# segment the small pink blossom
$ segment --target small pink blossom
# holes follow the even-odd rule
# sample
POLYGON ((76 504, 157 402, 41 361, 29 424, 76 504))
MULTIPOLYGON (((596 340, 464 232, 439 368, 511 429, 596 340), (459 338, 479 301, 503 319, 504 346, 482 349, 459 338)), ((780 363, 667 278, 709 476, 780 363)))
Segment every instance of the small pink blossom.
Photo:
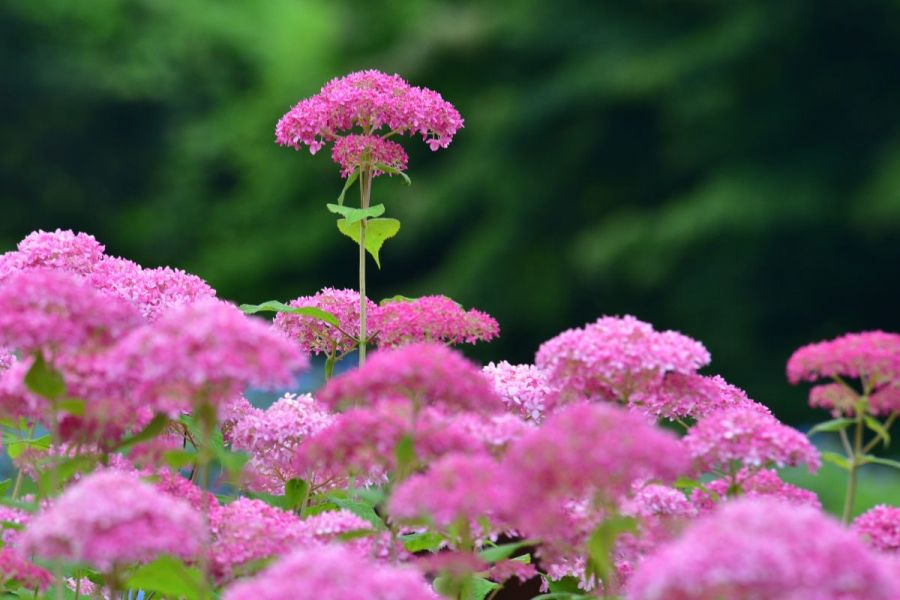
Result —
POLYGON ((436 343, 414 343, 392 350, 380 350, 374 353, 364 366, 331 379, 316 397, 324 404, 332 408, 355 404, 372 405, 382 401, 405 397, 417 405, 438 407, 448 411, 502 412, 505 408, 490 382, 477 367, 458 352, 436 343))
POLYGON ((697 419, 720 409, 739 406, 751 402, 744 391, 728 383, 720 376, 706 376, 689 373, 669 372, 659 386, 642 390, 631 398, 631 405, 637 410, 651 415, 656 418, 663 417, 671 419, 677 419, 689 417, 697 419))
POLYGON ((870 546, 882 552, 900 554, 900 507, 878 505, 856 518, 852 525, 853 531, 870 546))
POLYGON ((818 510, 807 506, 793 506, 774 499, 750 498, 728 502, 712 513, 698 519, 677 539, 660 547, 639 565, 630 582, 627 595, 628 600, 749 600, 784 598, 799 600, 841 599, 846 600, 891 600, 897 598, 896 583, 884 564, 845 528, 818 510))
POLYGON ((821 503, 814 492, 793 485, 783 481, 775 470, 769 469, 758 470, 745 468, 740 471, 732 478, 720 478, 704 484, 704 489, 693 490, 691 501, 702 511, 706 512, 714 509, 719 503, 728 499, 730 495, 744 497, 755 497, 764 496, 777 498, 789 504, 810 506, 821 510, 821 503), (713 494, 718 495, 718 501, 714 498, 713 494))
POLYGON ((377 332, 376 341, 379 347, 394 347, 413 342, 442 342, 450 344, 473 343, 480 341, 489 341, 499 334, 499 325, 492 317, 480 311, 473 309, 467 311, 455 302, 444 296, 425 296, 410 300, 396 300, 384 303, 373 311, 371 318, 371 331, 377 332))
POLYGON ((53 574, 45 569, 32 563, 13 548, 0 548, 0 583, 5 587, 12 582, 16 582, 27 590, 33 589, 42 591, 48 588, 53 580, 53 574))
POLYGON ((544 343, 538 351, 534 365, 546 372, 550 383, 577 395, 592 396, 609 401, 629 400, 632 395, 645 389, 658 387, 667 373, 691 374, 710 362, 710 355, 701 343, 674 331, 655 331, 651 325, 631 316, 615 317, 606 316, 582 328, 568 330, 544 343))
POLYGON ((23 550, 43 558, 87 563, 105 572, 115 566, 148 561, 164 553, 189 558, 196 556, 206 536, 202 515, 185 502, 159 491, 133 474, 112 470, 105 470, 88 475, 70 487, 48 508, 34 517, 28 524, 21 539, 23 550))
POLYGON ((548 382, 545 372, 532 365, 513 365, 506 361, 502 361, 498 364, 490 363, 482 369, 484 374, 490 378, 496 391, 506 405, 508 410, 524 419, 534 422, 540 423, 548 409, 552 406, 554 388, 548 382))
POLYGON ((24 238, 18 245, 17 267, 21 269, 43 268, 59 270, 82 275, 87 275, 104 256, 104 247, 92 235, 65 230, 58 229, 53 232, 35 231, 24 238))
MULTIPOLYGON (((351 134, 339 138, 335 141, 332 152, 332 160, 341 166, 341 176, 347 178, 358 168, 362 165, 371 166, 382 164, 398 171, 405 171, 407 167, 408 157, 402 146, 396 142, 384 139, 380 136, 351 134)), ((384 173, 376 167, 372 170, 375 177, 384 173)))
POLYGON ((812 471, 817 470, 821 464, 819 453, 805 435, 781 422, 760 405, 749 404, 744 406, 716 411, 699 420, 682 440, 694 460, 696 467, 703 471, 717 471, 728 473, 733 461, 749 467, 763 467, 774 465, 779 467, 805 465, 812 471))
POLYGON ((3 545, 7 547, 14 545, 16 541, 20 536, 20 531, 16 528, 4 524, 8 523, 23 526, 27 524, 31 519, 32 515, 26 511, 10 506, 6 506, 0 505, 0 520, 3 524, 0 527, 0 539, 2 539, 3 545))
POLYGON ((238 582, 226 589, 222 600, 280 600, 307 597, 313 590, 316 598, 332 600, 440 600, 421 575, 413 569, 376 563, 342 546, 334 545, 304 547, 298 548, 253 578, 238 582))
POLYGON ((876 385, 889 381, 900 379, 900 334, 872 331, 868 332, 846 334, 832 340, 806 345, 794 352, 787 363, 787 375, 791 383, 821 379, 829 379, 837 376, 865 380, 871 384, 876 385))
MULTIPOLYGON (((313 296, 303 296, 290 301, 288 305, 295 308, 306 307, 317 308, 333 314, 338 320, 339 328, 313 317, 288 313, 278 313, 273 322, 273 326, 299 345, 304 351, 315 354, 347 353, 355 347, 359 329, 360 313, 360 298, 357 290, 325 288, 313 296)), ((367 314, 373 314, 378 307, 367 298, 367 314)))

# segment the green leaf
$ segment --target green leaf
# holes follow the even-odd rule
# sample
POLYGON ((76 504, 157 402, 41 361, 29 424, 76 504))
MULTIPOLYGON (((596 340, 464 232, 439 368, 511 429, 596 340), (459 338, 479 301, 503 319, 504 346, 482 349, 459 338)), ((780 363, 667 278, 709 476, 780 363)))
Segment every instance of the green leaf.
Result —
POLYGON ((481 559, 489 563, 493 563, 508 558, 520 549, 531 545, 531 542, 527 540, 509 543, 498 545, 482 550, 479 554, 481 559))
POLYGON ((55 470, 50 468, 39 473, 38 478, 38 488, 42 494, 47 495, 54 492, 72 478, 74 475, 91 471, 96 465, 96 459, 90 456, 77 456, 63 461, 58 464, 55 470))
POLYGON ((433 532, 428 531, 419 533, 409 534, 399 537, 406 550, 411 553, 415 553, 424 551, 435 552, 439 549, 444 541, 443 536, 433 532))
POLYGON ((885 448, 889 446, 891 440, 890 435, 886 428, 877 419, 867 414, 864 418, 865 422, 869 429, 876 433, 877 436, 883 440, 885 448))
POLYGON ((5 495, 8 490, 11 486, 12 484, 12 480, 10 479, 5 479, 7 480, 0 481, 0 496, 1 496, 5 495))
POLYGON ((674 487, 680 490, 700 490, 707 494, 714 501, 718 502, 720 498, 719 494, 709 489, 702 482, 692 479, 684 477, 680 477, 674 482, 674 487))
POLYGON ((314 318, 335 326, 339 326, 340 324, 336 316, 330 312, 314 307, 292 307, 278 301, 272 300, 256 305, 244 304, 239 307, 245 314, 255 314, 259 312, 273 312, 294 314, 314 318))
POLYGON ((821 423, 815 426, 808 431, 807 435, 810 436, 820 432, 837 432, 845 429, 850 426, 855 422, 853 419, 843 418, 838 418, 825 422, 821 423))
POLYGON ((557 580, 547 580, 550 591, 554 593, 566 593, 571 595, 573 594, 577 596, 582 595, 582 591, 579 587, 579 579, 573 576, 567 576, 557 580))
POLYGON ((637 531, 637 520, 631 517, 613 515, 602 522, 592 533, 587 541, 588 559, 588 574, 595 574, 601 581, 608 581, 613 568, 612 552, 617 538, 623 533, 637 531))
POLYGON ((339 508, 347 510, 369 522, 380 531, 386 530, 385 524, 375 511, 373 507, 356 499, 347 497, 345 490, 336 490, 325 495, 326 500, 339 508))
POLYGON ((398 476, 402 479, 414 471, 417 459, 413 437, 407 434, 402 437, 398 442, 395 448, 396 469, 398 476))
POLYGON ((300 507, 306 502, 310 489, 309 484, 304 480, 295 478, 289 480, 285 486, 285 498, 289 508, 294 510, 300 507))
POLYGON ((411 179, 402 171, 383 163, 374 163, 374 168, 388 174, 393 175, 398 175, 403 178, 406 185, 411 185, 411 179))
POLYGON ((354 208, 330 203, 325 205, 330 212, 344 217, 349 225, 361 220, 373 218, 381 216, 385 212, 385 208, 383 204, 374 205, 366 209, 354 208))
POLYGON ((337 200, 338 205, 343 205, 346 193, 352 186, 359 176, 359 171, 357 168, 347 179, 343 188, 337 200))
POLYGON ((195 462, 198 458, 196 452, 185 450, 170 450, 163 453, 163 459, 168 466, 176 471, 191 463, 195 462))
POLYGON ((841 468, 845 470, 850 470, 850 463, 846 457, 837 453, 828 451, 823 451, 821 454, 822 459, 841 468))
POLYGON ((384 306, 387 304, 395 302, 411 302, 416 300, 418 298, 403 296, 405 295, 396 295, 391 297, 383 299, 379 302, 379 306, 384 306))
POLYGON ((120 442, 116 449, 123 449, 128 448, 138 443, 149 440, 155 437, 163 431, 170 420, 164 415, 158 414, 139 432, 131 437, 120 442))
MULTIPOLYGON (((392 218, 378 218, 367 221, 366 225, 365 248, 375 261, 376 265, 380 268, 379 252, 385 241, 398 233, 400 229, 400 221, 392 218)), ((338 219, 337 224, 338 230, 358 244, 360 240, 360 234, 361 222, 349 223, 344 219, 338 219)))
POLYGON ((55 400, 61 398, 65 393, 65 384, 62 374, 46 362, 41 354, 37 354, 31 367, 25 376, 24 380, 28 389, 44 398, 51 400, 55 400))
POLYGON ((464 600, 483 600, 494 590, 500 586, 496 583, 474 575, 467 578, 440 576, 434 579, 433 586, 436 591, 443 595, 456 598, 460 597, 464 600))
POLYGON ((866 456, 864 459, 866 463, 873 463, 894 468, 900 470, 900 461, 870 456, 866 456))
POLYGON ((67 398, 57 403, 57 408, 60 410, 75 416, 80 416, 84 414, 86 405, 84 400, 76 398, 67 398))
POLYGON ((24 439, 7 442, 6 447, 8 455, 12 459, 16 459, 25 451, 30 449, 40 452, 47 452, 51 445, 51 435, 45 435, 38 438, 32 439, 24 439))
POLYGON ((326 382, 332 378, 335 362, 335 356, 327 356, 324 367, 324 374, 326 382))
POLYGON ((180 560, 171 556, 165 555, 153 561, 136 569, 127 580, 127 586, 132 589, 140 589, 146 592, 155 592, 164 596, 169 596, 191 600, 200 600, 207 597, 204 578, 201 572, 196 568, 187 566, 180 560))

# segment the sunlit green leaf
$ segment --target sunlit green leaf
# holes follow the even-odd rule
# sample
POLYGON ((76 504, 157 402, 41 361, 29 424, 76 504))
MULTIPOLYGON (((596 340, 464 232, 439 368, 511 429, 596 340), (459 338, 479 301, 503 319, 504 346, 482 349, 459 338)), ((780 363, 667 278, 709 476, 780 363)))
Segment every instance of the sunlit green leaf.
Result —
POLYGON ((61 398, 65 393, 65 384, 62 374, 46 362, 41 354, 37 354, 32 365, 26 374, 24 380, 28 389, 46 399, 55 400, 61 398))
POLYGON ((891 439, 890 435, 886 428, 876 419, 870 415, 866 415, 864 418, 865 423, 869 429, 876 433, 879 438, 883 440, 885 447, 889 446, 891 439))
POLYGON ((807 435, 810 436, 820 432, 837 432, 845 429, 850 426, 855 422, 853 419, 843 418, 838 418, 825 422, 821 423, 815 426, 808 431, 807 435))
POLYGON ((336 204, 327 204, 326 206, 330 212, 343 216, 349 225, 363 219, 369 219, 381 216, 385 212, 385 208, 383 204, 378 204, 365 209, 349 207, 336 204))
POLYGON ((259 312, 274 312, 294 314, 314 318, 335 326, 339 326, 340 324, 336 316, 330 312, 314 307, 292 307, 278 301, 272 300, 256 305, 244 304, 239 307, 245 314, 255 314, 259 312))
POLYGON ((837 466, 845 470, 849 470, 850 464, 848 460, 845 456, 829 451, 825 451, 821 452, 821 456, 824 461, 828 462, 837 466))
POLYGON ((343 205, 347 191, 350 189, 359 176, 359 171, 357 168, 347 179, 343 188, 337 200, 338 205, 343 205))
MULTIPOLYGON (((395 236, 400 231, 400 221, 392 218, 378 218, 369 220, 366 224, 365 247, 367 251, 373 258, 380 269, 380 263, 379 252, 385 241, 395 236)), ((360 238, 361 220, 351 224, 344 219, 339 219, 336 224, 340 232, 359 244, 360 238)))
POLYGON ((127 586, 132 589, 139 589, 145 592, 156 592, 157 594, 190 600, 200 600, 206 598, 204 577, 197 568, 187 566, 179 559, 169 556, 162 556, 151 562, 137 568, 127 580, 127 586))

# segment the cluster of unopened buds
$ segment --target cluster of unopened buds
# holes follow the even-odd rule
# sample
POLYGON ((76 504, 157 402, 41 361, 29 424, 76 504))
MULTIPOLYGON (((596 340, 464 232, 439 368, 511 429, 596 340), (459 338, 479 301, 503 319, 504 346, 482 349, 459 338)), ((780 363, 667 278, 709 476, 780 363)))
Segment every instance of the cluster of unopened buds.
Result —
MULTIPOLYGON (((885 600, 900 599, 900 507, 880 506, 856 517, 857 472, 869 464, 900 467, 879 454, 900 411, 900 335, 881 332, 856 333, 798 349, 787 365, 790 382, 826 380, 811 389, 810 402, 835 417, 809 433, 838 435, 844 454, 821 452, 801 433, 719 376, 702 373, 712 359, 701 342, 630 317, 606 316, 544 342, 531 364, 475 364, 453 346, 491 340, 500 333, 495 319, 441 296, 395 297, 377 304, 358 291, 326 289, 288 301, 237 307, 223 300, 200 278, 175 269, 145 267, 106 254, 103 245, 86 233, 34 232, 0 258, 0 403, 5 449, 16 469, 0 500, 0 589, 16 597, 77 598, 166 598, 248 600, 303 598, 389 600, 538 598, 885 600), (848 470, 844 522, 825 513, 815 494, 782 480, 779 469, 801 466, 815 473, 825 460, 848 470), (310 394, 288 392, 268 407, 253 406, 244 396, 248 388, 294 389, 298 376, 324 357, 326 382, 310 394), (358 369, 333 370, 336 362, 367 344, 377 349, 358 369), (267 309, 278 313, 272 322, 252 315, 267 309)), ((360 140, 336 145, 337 131, 359 125, 421 135, 434 148, 445 147, 462 122, 438 95, 367 71, 329 84, 315 101, 303 101, 278 126, 279 141, 315 151, 331 141, 343 171, 370 159, 395 169, 406 168, 406 156, 360 140)))

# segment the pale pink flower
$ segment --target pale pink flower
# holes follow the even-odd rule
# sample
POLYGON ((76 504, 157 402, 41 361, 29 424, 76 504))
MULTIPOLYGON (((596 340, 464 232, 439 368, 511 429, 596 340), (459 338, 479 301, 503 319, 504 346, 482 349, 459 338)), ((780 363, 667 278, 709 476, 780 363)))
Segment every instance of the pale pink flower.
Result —
POLYGON ((698 419, 720 409, 739 406, 752 402, 744 391, 728 383, 721 376, 704 376, 691 373, 669 372, 658 387, 641 390, 631 398, 631 406, 656 418, 663 417, 670 419, 679 419, 687 417, 698 419))
POLYGON ((816 343, 801 347, 790 358, 787 365, 787 375, 791 383, 821 379, 829 379, 837 376, 864 380, 873 385, 877 385, 889 381, 900 379, 900 334, 873 331, 867 332, 846 334, 832 340, 816 343))
MULTIPOLYGON (((317 308, 333 314, 339 322, 339 328, 313 317, 288 313, 277 313, 272 325, 300 345, 304 351, 315 354, 347 353, 355 347, 359 329, 360 313, 360 296, 356 290, 325 288, 313 296, 303 296, 290 301, 288 305, 295 308, 306 307, 317 308)), ((367 314, 373 314, 377 307, 374 303, 367 299, 367 314)))
POLYGON ((316 397, 324 404, 332 408, 357 404, 370 405, 400 397, 408 398, 417 406, 435 406, 447 411, 503 412, 504 406, 490 382, 476 365, 466 359, 462 354, 437 343, 414 343, 392 350, 380 350, 372 354, 364 366, 331 379, 316 397))
POLYGON ((162 492, 132 474, 114 470, 104 470, 88 475, 70 487, 52 504, 29 522, 20 541, 24 550, 43 558, 87 563, 105 572, 116 566, 148 561, 164 553, 186 558, 195 557, 207 535, 202 515, 185 502, 162 492))
POLYGON ((16 528, 4 524, 8 523, 23 526, 31 520, 32 514, 15 507, 0 505, 0 522, 4 523, 0 528, 0 539, 2 539, 3 545, 7 547, 14 545, 16 541, 20 536, 20 531, 16 528))
POLYGON ((376 342, 379 347, 394 347, 414 342, 442 342, 450 344, 473 343, 480 341, 489 341, 499 334, 499 325, 492 317, 480 311, 473 309, 467 311, 454 301, 444 296, 426 296, 409 300, 395 300, 384 303, 376 308, 371 315, 371 331, 376 334, 376 342))
POLYGON ((900 553, 900 507, 878 505, 856 518, 852 525, 853 531, 870 546, 880 551, 888 553, 900 553))
POLYGON ((816 408, 823 408, 830 411, 835 416, 846 415, 850 415, 854 414, 856 404, 860 399, 859 394, 853 389, 842 383, 827 383, 814 386, 810 389, 809 396, 809 406, 816 408))
POLYGON ((239 498, 233 502, 215 508, 209 515, 212 538, 210 549, 210 566, 212 574, 218 582, 230 581, 240 567, 259 560, 283 554, 302 543, 308 541, 309 536, 301 520, 294 514, 271 506, 257 499, 239 498))
POLYGON ((509 411, 527 420, 538 423, 542 421, 545 414, 553 405, 555 388, 548 383, 546 375, 544 371, 532 365, 513 365, 506 361, 502 361, 496 364, 492 362, 483 368, 484 374, 490 378, 496 391, 505 404, 509 411))
POLYGON ((276 142, 299 150, 301 145, 307 145, 314 155, 324 144, 357 127, 373 133, 384 129, 401 134, 419 134, 432 150, 447 147, 455 134, 463 125, 463 121, 456 109, 436 92, 423 88, 413 87, 397 75, 389 75, 373 70, 355 72, 330 81, 313 97, 302 100, 280 119, 276 127, 276 142))
POLYGON ((294 373, 308 365, 308 359, 295 346, 273 331, 262 321, 242 314, 236 307, 214 299, 204 299, 187 306, 171 310, 158 320, 135 330, 123 339, 114 349, 116 359, 111 365, 114 374, 128 381, 133 387, 133 396, 140 402, 160 412, 175 414, 203 402, 219 405, 231 402, 249 385, 263 386, 290 385, 294 379, 294 373))
POLYGON ((743 468, 734 477, 720 478, 704 484, 704 489, 697 489, 692 492, 691 501, 702 511, 706 512, 712 510, 721 502, 728 500, 730 496, 755 497, 762 496, 773 497, 790 504, 810 506, 821 510, 821 503, 814 492, 793 485, 783 481, 775 470, 769 469, 756 470, 743 468), (714 498, 713 493, 718 497, 718 501, 714 498))
MULTIPOLYGON (((413 475, 394 489, 388 505, 388 512, 393 518, 401 520, 424 520, 432 523, 445 530, 455 523, 466 523, 478 527, 479 518, 487 517, 494 526, 508 501, 508 488, 504 483, 504 474, 496 460, 487 455, 450 454, 433 463, 425 473, 413 475)), ((473 532, 477 537, 480 532, 473 532)))
POLYGON ((606 316, 582 328, 568 330, 544 343, 538 350, 535 365, 547 372, 549 382, 574 394, 595 397, 610 401, 627 401, 637 392, 658 387, 668 372, 691 374, 710 362, 710 355, 701 343, 675 331, 655 331, 651 325, 631 316, 615 317, 606 316))
POLYGON ((747 404, 740 407, 716 411, 699 420, 688 432, 683 441, 698 470, 728 472, 734 462, 747 467, 765 467, 773 465, 779 467, 805 465, 814 473, 821 464, 820 454, 804 434, 780 422, 761 405, 747 404))
POLYGON ((54 269, 84 275, 88 274, 104 255, 104 247, 92 235, 65 230, 58 229, 53 232, 35 231, 24 238, 18 245, 17 267, 21 269, 41 268, 54 269))
POLYGON ((53 574, 49 571, 32 563, 13 548, 0 548, 0 585, 6 586, 14 581, 27 590, 35 589, 42 591, 48 588, 53 580, 53 574))
MULTIPOLYGON (((384 139, 379 136, 350 134, 336 139, 332 151, 332 158, 334 162, 341 166, 341 176, 347 178, 361 165, 373 166, 379 164, 385 165, 399 171, 405 171, 407 167, 408 157, 402 146, 396 142, 384 139)), ((372 175, 378 176, 384 173, 375 167, 372 175)))
POLYGON ((181 270, 164 267, 149 269, 144 268, 131 261, 121 258, 107 257, 95 265, 90 275, 90 283, 99 290, 126 299, 137 307, 144 318, 149 321, 154 321, 171 309, 187 305, 201 299, 215 297, 215 291, 201 278, 181 270))
POLYGON ((323 545, 306 548, 298 548, 253 578, 236 583, 224 591, 223 600, 281 600, 306 597, 311 593, 323 600, 439 600, 437 596, 419 573, 412 568, 387 565, 375 562, 345 547, 336 545, 323 545))
POLYGON ((898 590, 884 563, 848 530, 816 509, 806 506, 793 506, 774 499, 750 498, 726 503, 717 510, 697 520, 677 539, 660 547, 642 562, 634 574, 628 587, 628 600, 753 600, 782 598, 794 600, 892 600, 897 598, 898 590))
POLYGON ((294 472, 293 463, 297 449, 302 442, 330 425, 334 417, 317 404, 311 395, 286 394, 264 411, 256 410, 237 420, 230 434, 233 449, 249 452, 251 458, 248 466, 254 473, 252 489, 277 494, 284 494, 284 484, 293 477, 305 478, 307 474, 294 472))
POLYGON ((34 269, 14 274, 0 286, 0 344, 25 352, 44 350, 48 359, 60 351, 95 349, 107 346, 140 323, 140 318, 136 310, 124 300, 110 298, 91 288, 83 278, 68 273, 43 269, 34 269))
POLYGON ((0 373, 10 368, 15 361, 15 356, 6 350, 0 347, 0 373))
POLYGON ((480 413, 453 413, 445 416, 448 428, 460 430, 484 446, 485 450, 494 455, 502 455, 511 443, 536 428, 536 424, 523 420, 514 414, 485 415, 480 413))

